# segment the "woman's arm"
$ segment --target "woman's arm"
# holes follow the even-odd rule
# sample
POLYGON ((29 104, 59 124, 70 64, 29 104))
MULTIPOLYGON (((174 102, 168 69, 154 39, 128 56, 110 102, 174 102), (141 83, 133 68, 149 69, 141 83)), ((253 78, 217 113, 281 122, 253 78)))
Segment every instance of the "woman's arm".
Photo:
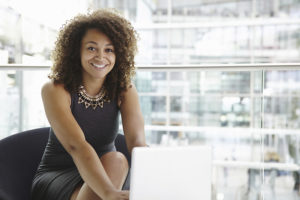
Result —
POLYGON ((88 186, 100 197, 104 198, 111 192, 116 190, 106 173, 104 168, 98 156, 93 148, 85 139, 84 134, 71 112, 70 106, 71 102, 70 94, 64 89, 63 85, 56 85, 51 82, 44 84, 42 91, 42 97, 47 118, 56 135, 56 136, 66 150, 72 157, 75 164, 81 176, 88 186))
POLYGON ((122 93, 120 97, 120 108, 122 119, 124 133, 129 151, 131 153, 133 148, 135 147, 142 146, 146 146, 144 128, 144 121, 141 110, 139 102, 138 95, 137 91, 134 85, 131 85, 126 91, 122 92, 122 93))

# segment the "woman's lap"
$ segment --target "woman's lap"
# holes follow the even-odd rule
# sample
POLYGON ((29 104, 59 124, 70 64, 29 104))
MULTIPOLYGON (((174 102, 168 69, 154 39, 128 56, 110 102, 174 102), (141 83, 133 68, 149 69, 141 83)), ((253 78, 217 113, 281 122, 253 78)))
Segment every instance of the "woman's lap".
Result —
MULTIPOLYGON (((42 172, 38 172, 33 182, 32 187, 32 200, 41 200, 39 199, 48 200, 65 200, 70 198, 75 190, 77 188, 84 183, 75 165, 74 167, 60 170, 51 170, 42 172)), ((99 158, 110 152, 116 152, 115 148, 106 151, 100 152, 102 153, 97 152, 99 157, 99 158)), ((125 188, 128 189, 129 183, 127 180, 125 183, 125 188)))
POLYGON ((45 172, 40 175, 36 176, 33 183, 32 192, 32 200, 41 200, 39 199, 48 200, 64 200, 69 199, 73 192, 76 188, 78 185, 83 183, 83 181, 78 172, 76 168, 69 168, 71 169, 66 169, 62 170, 45 172))

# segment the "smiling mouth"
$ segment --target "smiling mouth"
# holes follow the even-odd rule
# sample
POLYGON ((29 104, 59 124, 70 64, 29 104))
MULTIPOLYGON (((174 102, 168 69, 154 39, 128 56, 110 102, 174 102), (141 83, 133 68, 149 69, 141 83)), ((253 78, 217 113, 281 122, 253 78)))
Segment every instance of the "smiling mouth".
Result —
POLYGON ((106 67, 108 65, 105 64, 99 65, 92 63, 91 64, 92 66, 98 69, 102 69, 106 67))

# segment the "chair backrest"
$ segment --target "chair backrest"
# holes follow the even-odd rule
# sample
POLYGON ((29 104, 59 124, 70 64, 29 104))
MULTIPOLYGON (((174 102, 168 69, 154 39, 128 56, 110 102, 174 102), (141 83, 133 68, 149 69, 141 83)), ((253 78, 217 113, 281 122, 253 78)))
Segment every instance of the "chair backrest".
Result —
MULTIPOLYGON (((49 126, 44 128, 35 129, 15 134, 1 140, 0 141, 0 200, 30 200, 30 195, 31 185, 33 178, 38 166, 42 156, 48 139, 49 133, 49 126)), ((124 136, 119 133, 115 142, 117 150, 123 153, 126 157, 130 164, 130 156, 127 149, 125 141, 124 136)))
POLYGON ((0 199, 11 200, 19 200, 23 199, 25 200, 29 200, 31 184, 32 180, 42 156, 45 146, 47 142, 48 138, 49 127, 47 128, 43 128, 31 130, 20 133, 18 133, 3 139, 0 142, 0 199))

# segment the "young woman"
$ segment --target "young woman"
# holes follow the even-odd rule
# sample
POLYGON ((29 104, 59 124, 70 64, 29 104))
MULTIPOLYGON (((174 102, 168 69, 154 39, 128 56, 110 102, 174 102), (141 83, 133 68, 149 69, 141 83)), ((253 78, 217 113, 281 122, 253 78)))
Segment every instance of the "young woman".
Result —
POLYGON ((135 70, 134 59, 137 49, 137 35, 130 23, 115 11, 106 9, 102 9, 87 15, 79 15, 64 25, 60 32, 53 55, 54 63, 50 77, 51 81, 45 84, 42 89, 42 97, 46 114, 51 127, 49 138, 46 148, 32 185, 32 200, 110 200, 129 199, 129 192, 121 190, 128 173, 128 164, 126 159, 120 152, 116 152, 114 141, 118 132, 119 120, 119 113, 121 113, 123 129, 129 151, 138 146, 146 146, 144 132, 144 124, 136 89, 131 80, 135 70))

